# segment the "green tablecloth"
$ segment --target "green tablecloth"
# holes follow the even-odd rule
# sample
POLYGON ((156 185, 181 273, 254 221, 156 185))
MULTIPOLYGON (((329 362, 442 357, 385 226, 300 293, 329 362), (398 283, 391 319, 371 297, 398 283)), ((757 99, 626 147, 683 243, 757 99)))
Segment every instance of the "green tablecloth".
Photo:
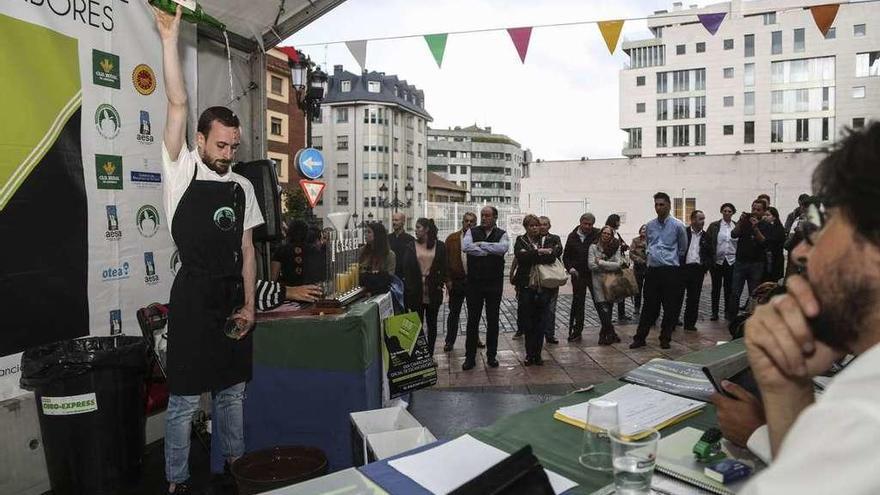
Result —
MULTIPOLYGON (((572 394, 533 409, 501 419, 491 426, 468 432, 478 439, 508 452, 513 452, 527 444, 531 445, 534 453, 545 467, 576 482, 581 485, 570 493, 588 494, 600 489, 612 482, 611 475, 589 470, 581 466, 578 461, 584 431, 553 418, 553 414, 558 408, 586 401, 609 392, 623 385, 623 381, 615 380, 598 385, 590 392, 572 394)), ((730 343, 686 355, 678 360, 699 364, 708 363, 742 350, 744 344, 739 340, 730 343)), ((686 426, 704 429, 717 425, 714 405, 708 404, 701 413, 680 423, 661 429, 661 435, 668 435, 686 426)))
POLYGON ((298 369, 328 370, 358 372, 365 370, 379 357, 379 320, 377 303, 368 300, 353 304, 345 313, 338 315, 306 316, 259 322, 254 341, 254 364, 280 368, 289 367, 293 362, 298 369))

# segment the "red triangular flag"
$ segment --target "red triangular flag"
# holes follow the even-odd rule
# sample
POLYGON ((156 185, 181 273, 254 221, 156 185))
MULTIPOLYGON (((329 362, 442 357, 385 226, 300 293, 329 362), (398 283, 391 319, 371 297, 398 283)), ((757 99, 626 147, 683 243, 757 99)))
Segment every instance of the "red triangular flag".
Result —
POLYGON ((524 63, 526 57, 532 29, 531 27, 525 27, 523 28, 510 28, 507 30, 513 42, 521 60, 524 63))
POLYGON ((811 12, 815 22, 822 35, 825 36, 835 19, 839 8, 839 4, 828 4, 824 5, 818 5, 810 7, 811 12))

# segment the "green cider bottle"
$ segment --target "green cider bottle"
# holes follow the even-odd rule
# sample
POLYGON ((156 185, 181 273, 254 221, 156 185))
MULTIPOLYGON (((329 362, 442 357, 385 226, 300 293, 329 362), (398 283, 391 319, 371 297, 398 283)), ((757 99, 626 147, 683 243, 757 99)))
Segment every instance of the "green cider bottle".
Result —
POLYGON ((190 23, 214 26, 222 31, 226 30, 226 25, 205 12, 200 4, 196 4, 195 10, 192 10, 171 0, 148 0, 151 5, 172 15, 176 15, 176 10, 179 4, 182 10, 182 19, 190 23))

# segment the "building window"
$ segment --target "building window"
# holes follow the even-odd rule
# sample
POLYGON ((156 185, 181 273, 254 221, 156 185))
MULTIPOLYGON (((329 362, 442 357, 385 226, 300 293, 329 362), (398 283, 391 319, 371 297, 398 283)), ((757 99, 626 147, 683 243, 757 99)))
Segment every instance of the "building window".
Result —
POLYGON ((705 51, 705 42, 700 42, 696 43, 696 53, 704 53, 705 51))
POLYGON ((771 143, 783 143, 783 120, 771 120, 771 143))
POLYGON ((336 176, 339 178, 347 178, 349 174, 349 170, 348 163, 337 163, 337 172, 336 176))
POLYGON ((645 111, 645 103, 637 103, 636 106, 636 113, 644 113, 645 111))
POLYGON ((422 154, 423 146, 420 142, 418 145, 417 157, 422 157, 422 154))
POLYGON ((343 80, 345 81, 341 81, 341 92, 350 92, 351 90, 351 81, 349 80, 343 80))
POLYGON ((313 136, 312 139, 312 146, 310 147, 320 150, 324 149, 323 148, 323 137, 321 136, 313 136))
POLYGON ((859 118, 853 118, 852 121, 852 128, 855 129, 859 129, 864 127, 865 123, 865 118, 861 117, 859 118))
POLYGON ((672 145, 675 147, 680 147, 689 146, 689 125, 677 125, 673 127, 673 141, 672 145))
POLYGON ((866 35, 866 24, 855 24, 853 27, 853 36, 856 37, 862 37, 866 35))
POLYGON ((880 76, 880 51, 873 51, 875 52, 859 53, 856 56, 856 77, 880 76))
POLYGON ((348 123, 349 108, 336 108, 336 123, 348 123))
POLYGON ((723 77, 726 79, 732 79, 734 76, 734 68, 732 67, 728 67, 723 69, 723 77))
POLYGON ((272 75, 271 78, 271 92, 276 95, 283 96, 283 83, 282 79, 276 76, 272 75))
POLYGON ((409 155, 413 155, 413 141, 411 140, 407 140, 406 143, 406 153, 409 155))
POLYGON ((805 28, 798 28, 794 30, 794 39, 793 50, 795 53, 804 52, 805 50, 805 28))
POLYGON ((734 97, 732 96, 724 96, 723 99, 723 106, 726 107, 733 107, 734 105, 734 97))
POLYGON ((636 79, 636 86, 644 86, 645 84, 645 76, 637 76, 636 79))
POLYGON ((673 119, 685 119, 690 118, 689 103, 690 98, 675 98, 673 101, 673 119))
POLYGON ((271 117, 271 135, 282 136, 282 120, 279 118, 271 117))
POLYGON ((341 136, 337 136, 337 150, 348 150, 348 136, 346 135, 339 135, 341 136))
POLYGON ((822 117, 822 140, 827 142, 830 138, 830 122, 828 117, 824 117, 823 119, 822 117))
POLYGON ((734 48, 734 40, 732 39, 724 39, 723 42, 723 49, 726 50, 733 50, 734 48))
POLYGON ((656 85, 658 94, 662 94, 667 93, 668 87, 667 73, 663 72, 660 72, 656 74, 657 81, 656 85))
POLYGON ((700 97, 694 97, 694 105, 695 109, 694 116, 696 118, 706 118, 706 104, 705 106, 706 96, 702 96, 700 97))
POLYGON ((734 126, 732 125, 724 125, 723 128, 723 135, 733 135, 734 131, 734 126))
POLYGON ((782 31, 773 31, 771 34, 771 54, 777 55, 782 53, 782 31))
POLYGON ((393 151, 395 152, 399 152, 399 138, 395 137, 394 139, 393 137, 393 151))
POLYGON ((860 86, 858 87, 853 87, 852 90, 852 98, 865 98, 865 88, 864 86, 860 86))
POLYGON ((682 70, 673 72, 673 92, 684 92, 690 90, 689 82, 690 78, 690 71, 686 70, 682 70))
POLYGON ((337 192, 337 205, 342 206, 347 206, 348 204, 348 191, 340 190, 338 191, 337 192))
POLYGON ((744 87, 753 87, 755 84, 755 63, 749 63, 744 65, 743 77, 744 87))
POLYGON ((676 54, 678 55, 682 55, 686 54, 686 45, 682 44, 676 46, 676 54))
POLYGON ((745 34, 744 37, 744 57, 754 57, 755 53, 755 34, 745 34))
POLYGON ((323 108, 319 108, 315 113, 313 120, 314 123, 322 123, 323 121, 323 108))
POLYGON ((695 138, 695 146, 706 146, 706 124, 694 124, 695 138))
POLYGON ((684 211, 682 211, 682 197, 675 197, 673 200, 673 209, 674 211, 673 216, 678 219, 684 219, 684 221, 689 221, 691 213, 696 209, 696 198, 685 198, 684 207, 684 211))
POLYGON ((822 111, 826 111, 830 109, 830 98, 832 91, 833 93, 834 88, 830 87, 822 87, 822 111))
POLYGON ((705 90, 706 76, 706 70, 703 68, 694 70, 695 82, 695 86, 694 90, 698 91, 705 90))
POLYGON ((755 121, 745 121, 744 124, 744 144, 754 144, 755 140, 755 121))
POLYGON ((796 103, 795 110, 798 112, 804 112, 809 111, 809 89, 799 89, 795 91, 795 99, 796 103))
POLYGON ((827 40, 836 39, 836 28, 834 27, 830 27, 826 33, 825 35, 825 39, 827 40))
POLYGON ((629 138, 628 143, 628 148, 635 149, 640 149, 642 146, 641 140, 642 136, 642 128, 633 128, 627 130, 629 138))
POLYGON ((284 163, 283 159, 279 158, 271 158, 275 166, 276 176, 280 178, 285 176, 284 163))
POLYGON ((668 110, 667 99, 661 99, 657 101, 657 121, 668 120, 668 110))
POLYGON ((418 123, 418 130, 419 132, 423 132, 423 127, 424 121, 420 119, 417 119, 418 123))
POLYGON ((368 92, 373 93, 379 93, 381 89, 381 83, 378 81, 368 81, 368 92))
POLYGON ((744 115, 755 115, 755 92, 745 92, 743 100, 743 109, 744 115))
POLYGON ((776 12, 768 12, 770 13, 766 13, 762 14, 763 20, 763 24, 766 25, 771 25, 776 24, 776 12))
POLYGON ((809 119, 796 119, 796 142, 805 142, 809 141, 809 119))

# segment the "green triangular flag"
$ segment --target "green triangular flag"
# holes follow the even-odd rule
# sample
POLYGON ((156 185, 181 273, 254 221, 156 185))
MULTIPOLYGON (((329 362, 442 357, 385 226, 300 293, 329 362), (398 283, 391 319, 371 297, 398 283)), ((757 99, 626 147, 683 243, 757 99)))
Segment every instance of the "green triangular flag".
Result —
POLYGON ((442 65, 442 62, 444 55, 448 34, 432 34, 430 35, 425 35, 424 37, 434 57, 439 69, 442 65))

